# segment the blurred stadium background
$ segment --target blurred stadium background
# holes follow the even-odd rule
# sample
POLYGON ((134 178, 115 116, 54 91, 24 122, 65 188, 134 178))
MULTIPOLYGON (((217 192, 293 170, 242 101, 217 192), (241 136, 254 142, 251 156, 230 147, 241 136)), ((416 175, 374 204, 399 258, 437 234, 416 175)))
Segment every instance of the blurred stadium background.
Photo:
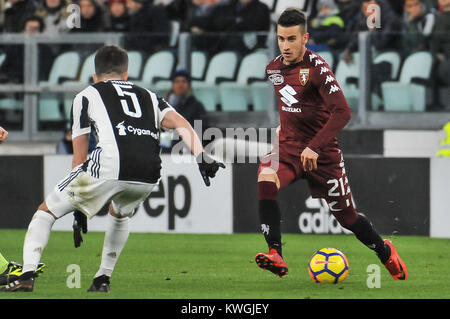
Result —
MULTIPOLYGON (((258 233, 256 181, 257 158, 270 150, 270 131, 277 126, 279 120, 272 86, 265 78, 264 69, 269 60, 278 55, 275 29, 277 17, 286 7, 296 7, 306 11, 310 20, 311 48, 323 56, 333 70, 352 109, 352 120, 339 136, 357 208, 369 216, 380 233, 392 235, 414 235, 450 238, 449 217, 446 206, 450 159, 436 154, 450 146, 450 137, 443 128, 450 119, 449 61, 450 55, 449 0, 371 0, 222 0, 79 0, 0 0, 2 32, 0 36, 0 124, 10 132, 9 140, 0 147, 0 183, 6 191, 1 192, 0 228, 25 228, 41 199, 70 168, 70 155, 57 154, 56 146, 64 135, 74 94, 90 83, 95 51, 105 44, 117 44, 128 50, 130 80, 165 96, 171 87, 171 75, 179 68, 190 70, 194 95, 203 103, 210 127, 220 128, 225 134, 227 128, 242 128, 242 134, 213 141, 217 157, 223 157, 229 168, 212 181, 212 187, 206 190, 194 164, 174 164, 173 158, 163 154, 163 179, 158 191, 154 192, 135 215, 132 232, 224 233, 258 233), (381 27, 369 31, 363 9, 369 4, 378 4, 381 9, 381 27), (41 30, 23 28, 29 15, 39 16, 46 23, 41 30), (67 28, 68 23, 78 23, 69 4, 77 4, 81 10, 81 28, 67 28), (232 163, 237 156, 244 156, 246 163, 232 163), (256 133, 256 141, 248 142, 250 133, 256 133)), ((333 234, 344 232, 330 215, 324 202, 310 199, 306 183, 297 183, 286 188, 281 195, 290 201, 282 201, 284 232, 333 234)), ((90 230, 102 230, 104 212, 90 222, 90 230)), ((71 230, 71 217, 55 223, 55 230, 71 230)))

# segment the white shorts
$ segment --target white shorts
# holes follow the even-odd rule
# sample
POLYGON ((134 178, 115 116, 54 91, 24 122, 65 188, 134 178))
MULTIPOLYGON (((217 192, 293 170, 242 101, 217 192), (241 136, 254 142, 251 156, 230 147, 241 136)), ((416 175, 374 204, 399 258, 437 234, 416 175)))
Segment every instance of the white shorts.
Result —
POLYGON ((96 215, 105 204, 111 202, 115 213, 121 217, 131 216, 136 208, 149 196, 156 184, 116 180, 107 180, 94 178, 88 173, 84 171, 80 165, 73 169, 71 173, 64 178, 45 199, 46 204, 49 210, 58 218, 76 210, 83 212, 87 217, 91 218, 96 215))

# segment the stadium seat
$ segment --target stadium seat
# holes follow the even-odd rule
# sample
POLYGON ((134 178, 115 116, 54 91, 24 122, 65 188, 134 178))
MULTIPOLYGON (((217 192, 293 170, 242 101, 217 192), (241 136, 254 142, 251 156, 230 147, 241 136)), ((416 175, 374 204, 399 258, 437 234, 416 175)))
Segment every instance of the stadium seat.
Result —
POLYGON ((340 59, 338 62, 335 73, 336 79, 340 85, 346 98, 348 103, 352 110, 356 110, 358 106, 358 102, 359 92, 358 87, 354 84, 347 83, 347 79, 352 78, 358 78, 360 69, 359 62, 359 53, 355 52, 353 55, 353 61, 351 64, 347 64, 344 60, 340 59))
POLYGON ((248 111, 248 105, 252 103, 252 99, 249 84, 251 84, 253 79, 255 79, 266 82, 265 79, 265 67, 269 60, 267 53, 264 51, 256 51, 245 56, 242 61, 239 67, 237 78, 235 82, 223 82, 219 84, 219 90, 220 102, 222 107, 222 111, 248 111))
POLYGON ((0 56, 0 67, 2 65, 6 57, 6 54, 5 53, 1 53, 0 56))
POLYGON ((181 24, 180 22, 175 20, 171 20, 170 23, 170 35, 169 46, 171 47, 175 47, 177 44, 179 38, 181 26, 181 24))
POLYGON ((202 102, 207 111, 216 111, 216 106, 219 102, 219 93, 217 87, 217 79, 226 79, 231 80, 234 78, 238 63, 238 56, 236 52, 232 51, 225 51, 218 53, 212 57, 208 65, 204 81, 195 80, 191 82, 195 96, 202 102))
POLYGON ((381 84, 385 111, 424 111, 426 103, 426 85, 421 83, 421 80, 424 81, 428 80, 430 76, 432 65, 432 55, 428 52, 417 52, 408 56, 405 60, 400 73, 399 81, 388 81, 381 84))
POLYGON ((387 62, 391 64, 391 79, 395 80, 396 79, 397 79, 399 68, 400 70, 401 59, 400 55, 398 52, 392 51, 388 51, 390 52, 383 52, 379 54, 374 58, 373 63, 375 64, 383 62, 387 62))
POLYGON ((260 111, 267 110, 271 104, 270 105, 270 100, 274 95, 274 89, 272 84, 268 81, 257 81, 250 84, 250 90, 251 102, 253 105, 253 111, 260 111))
POLYGON ((287 8, 294 7, 294 8, 303 9, 304 4, 305 0, 277 0, 273 11, 271 15, 271 20, 276 23, 279 17, 283 11, 287 8))
POLYGON ((202 79, 204 75, 206 69, 207 61, 207 56, 205 52, 199 51, 193 51, 191 55, 191 77, 195 79, 202 79))
MULTIPOLYGON (((199 51, 193 51, 191 54, 191 75, 192 79, 198 79, 198 80, 202 79, 205 72, 206 65, 207 61, 207 57, 205 52, 199 51)), ((162 80, 156 82, 154 88, 161 96, 166 96, 172 85, 172 80, 162 80)), ((181 68, 177 64, 177 70, 181 68)))
POLYGON ((13 110, 17 111, 19 110, 23 110, 23 100, 17 99, 16 100, 15 94, 8 94, 0 93, 0 96, 2 96, 2 98, 0 98, 0 110, 13 110))
MULTIPOLYGON (((82 64, 80 73, 77 81, 69 80, 71 81, 65 81, 61 84, 64 86, 69 86, 78 85, 81 87, 77 91, 81 91, 83 87, 86 86, 93 81, 92 76, 95 72, 95 67, 94 63, 95 53, 93 53, 87 57, 82 64)), ((65 119, 68 120, 70 119, 70 113, 72 102, 74 97, 77 92, 71 93, 64 93, 64 107, 65 119)))
MULTIPOLYGON (((0 99, 0 110, 22 110, 23 108, 23 102, 22 100, 18 100, 16 99, 14 94, 10 94, 0 93, 1 98, 0 99)), ((0 66, 2 65, 6 57, 6 53, 1 53, 0 56, 0 66)))
POLYGON ((94 63, 95 53, 93 53, 87 57, 82 64, 78 79, 78 80, 65 81, 62 83, 63 85, 72 84, 81 84, 86 85, 92 82, 93 81, 92 76, 95 72, 95 67, 94 63))
MULTIPOLYGON (((42 86, 57 86, 65 78, 73 80, 77 76, 80 63, 79 53, 72 51, 60 54, 56 57, 51 68, 48 81, 42 81, 38 84, 42 86)), ((41 93, 39 100, 39 114, 38 116, 40 121, 60 121, 64 120, 63 114, 61 114, 59 106, 61 101, 56 93, 41 93)))
POLYGON ((129 80, 133 82, 133 79, 139 79, 142 67, 142 56, 141 52, 137 51, 129 51, 128 54, 129 61, 128 66, 128 70, 129 80))
POLYGON ((317 52, 325 61, 330 66, 333 71, 334 68, 334 58, 333 54, 329 51, 320 51, 318 52, 317 52))
MULTIPOLYGON (((375 64, 383 62, 388 62, 391 66, 391 76, 390 74, 391 81, 396 80, 398 76, 398 72, 400 67, 401 62, 401 58, 399 53, 394 51, 390 51, 386 52, 378 53, 373 60, 374 65, 375 64)), ((383 104, 382 98, 376 93, 372 93, 371 100, 372 98, 371 106, 373 110, 379 110, 381 105, 383 104)))
POLYGON ((144 66, 141 77, 139 81, 133 81, 138 85, 148 89, 153 90, 159 93, 156 87, 155 88, 155 83, 162 80, 169 80, 171 76, 173 70, 175 66, 175 57, 173 53, 169 51, 165 50, 153 54, 148 58, 144 66))
POLYGON ((80 64, 80 58, 78 53, 73 51, 62 53, 56 57, 51 68, 48 81, 41 81, 39 85, 51 85, 58 84, 62 78, 75 79, 78 73, 78 69, 80 64))

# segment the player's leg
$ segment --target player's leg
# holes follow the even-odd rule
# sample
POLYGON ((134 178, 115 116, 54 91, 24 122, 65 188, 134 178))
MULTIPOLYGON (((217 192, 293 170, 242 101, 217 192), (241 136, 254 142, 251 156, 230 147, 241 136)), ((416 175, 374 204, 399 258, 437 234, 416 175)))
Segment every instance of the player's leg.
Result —
POLYGON ((84 193, 89 185, 89 180, 85 180, 85 165, 81 164, 73 169, 69 174, 56 185, 51 193, 47 196, 45 200, 38 208, 33 216, 28 228, 25 238, 23 250, 23 273, 21 277, 26 277, 33 276, 38 266, 42 253, 48 242, 52 226, 57 219, 71 212, 76 209, 83 210, 79 208, 75 207, 73 198, 79 198, 81 201, 83 197, 74 187, 79 184, 83 184, 85 188, 84 193))
MULTIPOLYGON (((43 251, 47 244, 49 239, 52 227, 57 218, 49 209, 45 201, 38 208, 33 216, 26 233, 24 242, 23 253, 23 267, 22 274, 24 275, 35 272, 37 268, 42 255, 43 251)), ((71 207, 66 209, 69 213, 71 207)))
POLYGON ((261 167, 258 176, 258 209, 261 226, 261 230, 269 247, 276 249, 278 253, 282 256, 281 236, 281 214, 278 202, 278 193, 280 188, 290 183, 295 177, 295 173, 287 166, 280 162, 278 172, 269 167, 261 167))
POLYGON ((147 184, 132 184, 124 182, 117 182, 120 186, 117 190, 121 190, 117 195, 113 197, 109 209, 107 230, 106 228, 100 268, 95 275, 91 286, 88 291, 93 292, 110 292, 110 278, 120 255, 127 241, 129 234, 129 220, 135 210, 150 194, 155 185, 147 184))
POLYGON ((345 169, 342 153, 339 151, 323 155, 327 161, 337 164, 318 165, 319 169, 308 175, 308 180, 313 197, 318 197, 325 198, 328 204, 330 211, 335 217, 341 226, 353 232, 357 239, 375 252, 380 260, 386 267, 395 279, 406 279, 407 275, 407 271, 391 242, 382 239, 368 219, 364 215, 358 214, 353 205, 353 201, 349 183, 345 169))
POLYGON ((278 192, 280 188, 285 186, 292 182, 295 178, 295 173, 290 167, 283 163, 277 163, 277 170, 271 165, 261 163, 258 172, 258 207, 261 226, 261 230, 268 245, 269 250, 268 254, 260 253, 256 255, 255 260, 259 267, 269 270, 277 275, 281 277, 287 274, 288 268, 282 257, 281 228, 281 214, 278 203, 278 192))
POLYGON ((46 202, 43 202, 34 214, 26 232, 23 249, 23 266, 21 274, 16 278, 18 279, 11 282, 0 291, 10 292, 23 291, 28 292, 33 291, 34 279, 37 275, 39 271, 38 268, 42 269, 46 265, 39 263, 42 255, 42 253, 48 242, 50 235, 51 229, 57 217, 48 209, 46 202))
MULTIPOLYGON (((12 261, 8 262, 0 252, 0 286, 8 285, 12 282, 16 280, 22 275, 23 265, 19 263, 12 261)), ((38 273, 42 273, 44 268, 47 266, 43 263, 39 263, 36 272, 38 273)))
POLYGON ((389 247, 385 245, 382 239, 368 219, 363 215, 357 213, 351 202, 347 205, 346 201, 350 196, 346 196, 347 198, 340 199, 327 197, 325 198, 330 208, 330 211, 334 216, 341 226, 353 232, 357 239, 361 241, 366 246, 375 251, 382 263, 386 262, 390 255, 390 251, 389 247))
MULTIPOLYGON (((405 265, 399 256, 391 241, 382 239, 369 220, 364 215, 358 214, 352 204, 348 207, 343 208, 338 212, 338 206, 342 207, 346 205, 332 204, 335 211, 331 211, 341 225, 345 228, 353 232, 358 240, 359 240, 365 245, 374 251, 383 265, 385 265, 392 276, 395 280, 407 280, 407 270, 405 265)), ((337 201, 331 201, 331 203, 335 203, 337 201)))
POLYGON ((0 252, 0 274, 4 272, 7 268, 9 263, 3 256, 0 252))
POLYGON ((88 291, 93 292, 110 292, 110 278, 115 267, 117 261, 125 245, 129 235, 129 217, 116 214, 112 204, 110 204, 106 230, 105 235, 100 268, 95 275, 91 286, 88 291))
POLYGON ((103 183, 101 180, 94 179, 84 172, 83 167, 85 167, 81 165, 73 169, 53 190, 46 198, 34 214, 26 232, 23 249, 23 268, 22 275, 15 281, 6 286, 2 291, 14 292, 17 291, 33 291, 34 279, 39 271, 41 255, 48 242, 53 224, 59 218, 77 209, 88 215, 90 214, 95 215, 109 198, 109 193, 97 187, 103 183))

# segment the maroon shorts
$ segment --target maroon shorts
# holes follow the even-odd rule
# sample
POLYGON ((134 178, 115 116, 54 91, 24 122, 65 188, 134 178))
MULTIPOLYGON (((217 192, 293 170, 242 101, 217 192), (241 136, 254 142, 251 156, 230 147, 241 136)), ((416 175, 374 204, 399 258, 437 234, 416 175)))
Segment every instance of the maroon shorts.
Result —
POLYGON ((328 202, 331 211, 344 209, 352 206, 352 199, 350 187, 344 165, 344 161, 342 153, 340 149, 336 147, 330 147, 321 152, 318 158, 317 165, 317 170, 310 172, 304 171, 301 162, 299 148, 288 144, 280 144, 279 148, 275 147, 271 152, 262 159, 259 166, 258 173, 265 167, 270 167, 276 171, 280 182, 280 189, 299 179, 306 179, 309 185, 312 198, 323 198, 328 202))

